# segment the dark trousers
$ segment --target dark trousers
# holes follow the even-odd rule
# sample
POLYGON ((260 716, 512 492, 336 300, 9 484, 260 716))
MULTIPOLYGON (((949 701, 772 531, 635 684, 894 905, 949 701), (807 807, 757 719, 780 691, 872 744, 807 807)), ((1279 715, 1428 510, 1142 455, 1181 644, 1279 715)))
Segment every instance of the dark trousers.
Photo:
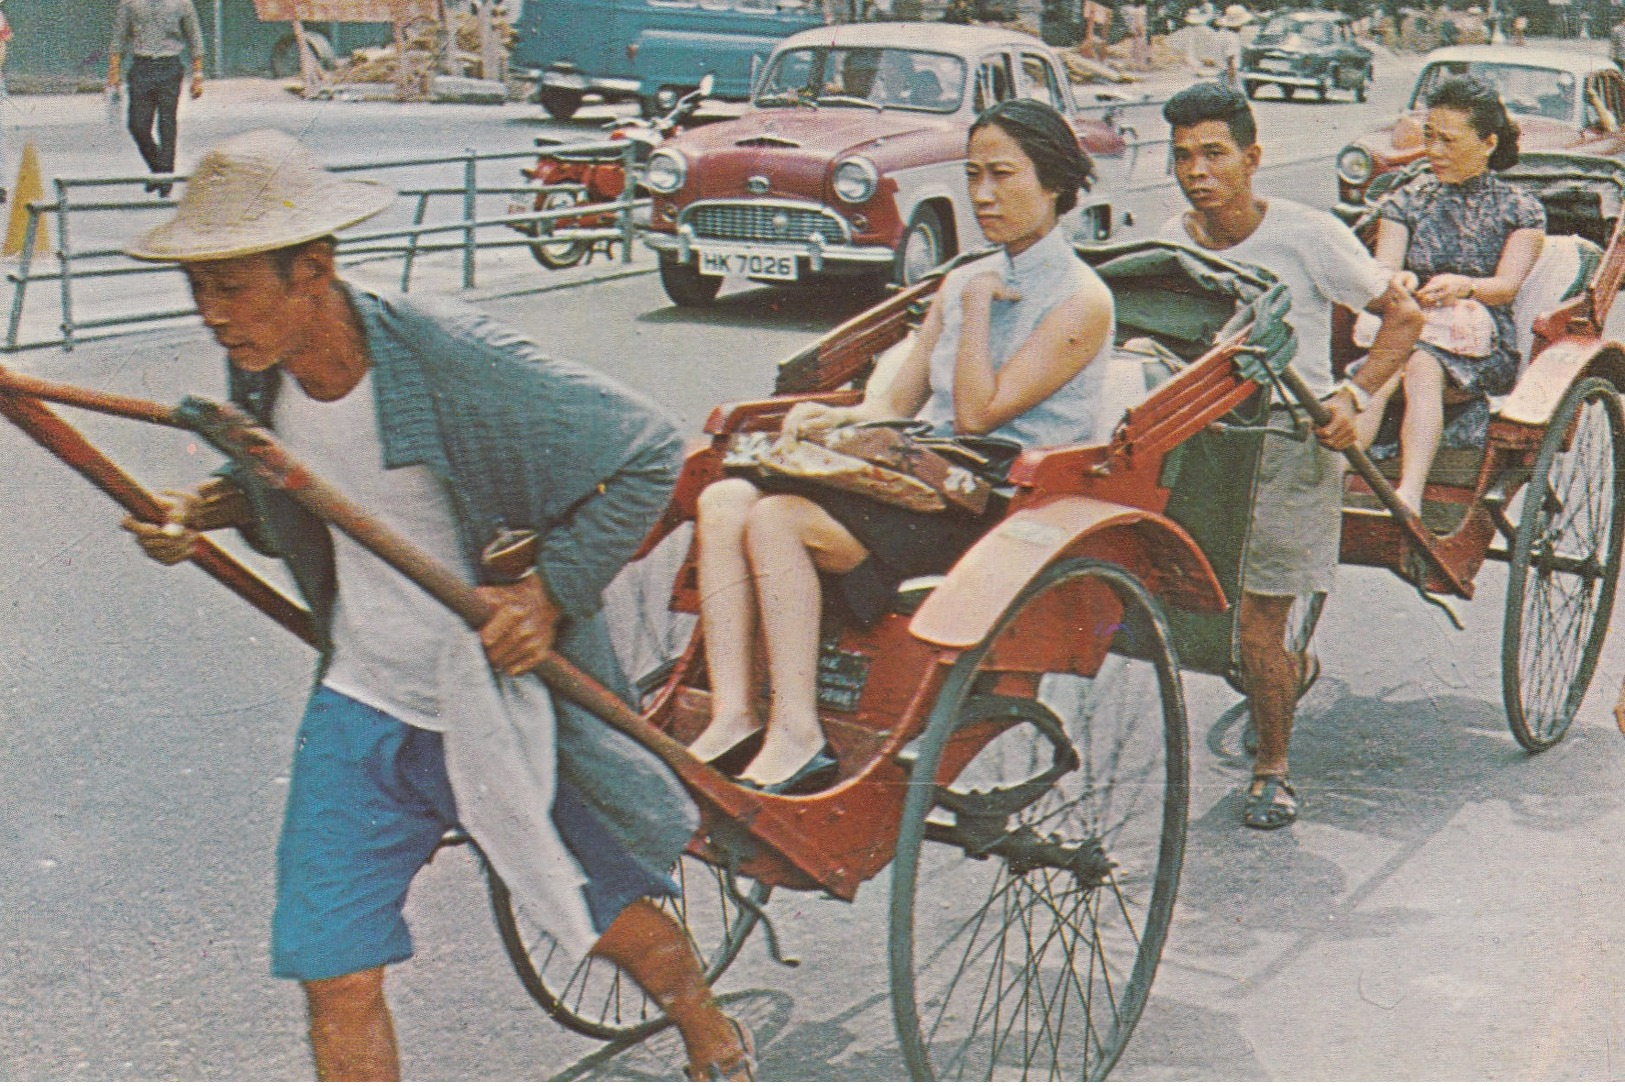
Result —
POLYGON ((128 127, 151 173, 173 173, 176 150, 178 105, 184 76, 184 66, 179 56, 155 58, 136 56, 130 67, 128 77, 128 127), (157 124, 157 139, 152 138, 155 116, 157 124))

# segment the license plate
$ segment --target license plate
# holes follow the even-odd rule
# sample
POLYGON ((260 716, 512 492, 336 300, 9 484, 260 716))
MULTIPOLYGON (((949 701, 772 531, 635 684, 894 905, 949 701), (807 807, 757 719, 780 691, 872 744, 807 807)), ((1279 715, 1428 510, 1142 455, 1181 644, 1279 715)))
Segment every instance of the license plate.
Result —
POLYGON ((1292 64, 1289 60, 1279 59, 1262 59, 1259 64, 1260 69, 1266 71, 1280 73, 1290 72, 1292 69, 1292 64))
POLYGON ((750 248, 701 248, 698 254, 698 270, 703 275, 719 277, 733 275, 794 282, 798 277, 796 255, 750 248))

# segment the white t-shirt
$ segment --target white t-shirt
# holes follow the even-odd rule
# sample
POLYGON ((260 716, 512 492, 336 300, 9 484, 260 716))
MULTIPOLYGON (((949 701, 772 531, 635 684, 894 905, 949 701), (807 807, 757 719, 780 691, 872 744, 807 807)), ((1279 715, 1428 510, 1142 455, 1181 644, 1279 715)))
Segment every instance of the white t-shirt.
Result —
MULTIPOLYGON (((458 640, 475 636, 458 617, 401 574, 336 529, 332 532, 338 590, 332 628, 334 654, 322 683, 328 687, 416 727, 442 732, 451 721, 444 719, 457 700, 456 685, 468 683, 467 650, 458 640)), ((310 398, 290 375, 283 381, 273 417, 273 429, 294 455, 359 506, 448 568, 468 575, 447 489, 424 465, 384 469, 371 371, 351 391, 337 401, 323 402, 310 398)))
MULTIPOLYGON (((1294 367, 1317 397, 1329 394, 1335 385, 1330 357, 1331 307, 1336 302, 1359 312, 1386 291, 1391 274, 1370 255, 1353 232, 1328 212, 1316 210, 1290 200, 1271 197, 1263 220, 1248 238, 1230 248, 1210 251, 1225 259, 1259 266, 1272 272, 1291 292, 1291 307, 1287 320, 1296 332, 1298 341, 1294 367)), ((1185 228, 1183 213, 1171 217, 1159 231, 1159 239, 1201 247, 1185 228)))

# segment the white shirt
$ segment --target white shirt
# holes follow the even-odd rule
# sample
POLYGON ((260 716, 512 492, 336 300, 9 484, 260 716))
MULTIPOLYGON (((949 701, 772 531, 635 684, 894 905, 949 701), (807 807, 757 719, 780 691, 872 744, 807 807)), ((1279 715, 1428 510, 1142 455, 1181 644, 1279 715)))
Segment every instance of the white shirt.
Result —
MULTIPOLYGON (((1297 352, 1292 364, 1316 396, 1327 396, 1335 386, 1330 354, 1332 304, 1343 304, 1358 313, 1386 291, 1391 274, 1368 253, 1355 234, 1330 214, 1284 199, 1270 197, 1264 218, 1249 237, 1228 249, 1209 250, 1222 258, 1267 269, 1286 285, 1292 298, 1287 320, 1297 333, 1297 352)), ((1203 248, 1186 230, 1183 213, 1170 218, 1159 231, 1159 239, 1203 248)))
MULTIPOLYGON (((337 593, 332 629, 334 652, 323 684, 414 727, 443 732, 449 723, 446 709, 460 694, 452 687, 469 681, 467 648, 458 642, 475 636, 455 614, 343 533, 333 532, 337 593)), ((325 403, 309 397, 291 376, 282 383, 273 421, 275 431, 296 456, 355 503, 442 564, 466 575, 469 571, 460 546, 448 495, 442 482, 423 464, 387 470, 377 422, 371 370, 341 399, 325 403)))

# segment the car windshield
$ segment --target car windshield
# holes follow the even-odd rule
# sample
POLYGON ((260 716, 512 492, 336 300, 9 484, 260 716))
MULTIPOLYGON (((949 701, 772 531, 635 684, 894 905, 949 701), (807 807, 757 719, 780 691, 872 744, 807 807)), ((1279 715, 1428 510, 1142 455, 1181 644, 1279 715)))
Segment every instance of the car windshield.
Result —
POLYGON ((949 114, 958 109, 963 97, 966 67, 962 58, 945 54, 898 49, 809 47, 785 50, 776 56, 756 92, 754 103, 759 106, 810 104, 840 107, 902 108, 949 114))
POLYGON ((1411 104, 1416 109, 1425 107, 1427 97, 1444 81, 1455 76, 1472 75, 1485 80, 1495 86, 1510 113, 1543 117, 1573 122, 1576 115, 1578 80, 1573 72, 1526 65, 1473 62, 1441 62, 1429 66, 1419 79, 1411 104))
POLYGON ((1333 24, 1325 21, 1304 21, 1288 16, 1276 16, 1270 20, 1257 36, 1257 40, 1262 43, 1278 43, 1296 35, 1307 46, 1320 46, 1334 44, 1333 24))

